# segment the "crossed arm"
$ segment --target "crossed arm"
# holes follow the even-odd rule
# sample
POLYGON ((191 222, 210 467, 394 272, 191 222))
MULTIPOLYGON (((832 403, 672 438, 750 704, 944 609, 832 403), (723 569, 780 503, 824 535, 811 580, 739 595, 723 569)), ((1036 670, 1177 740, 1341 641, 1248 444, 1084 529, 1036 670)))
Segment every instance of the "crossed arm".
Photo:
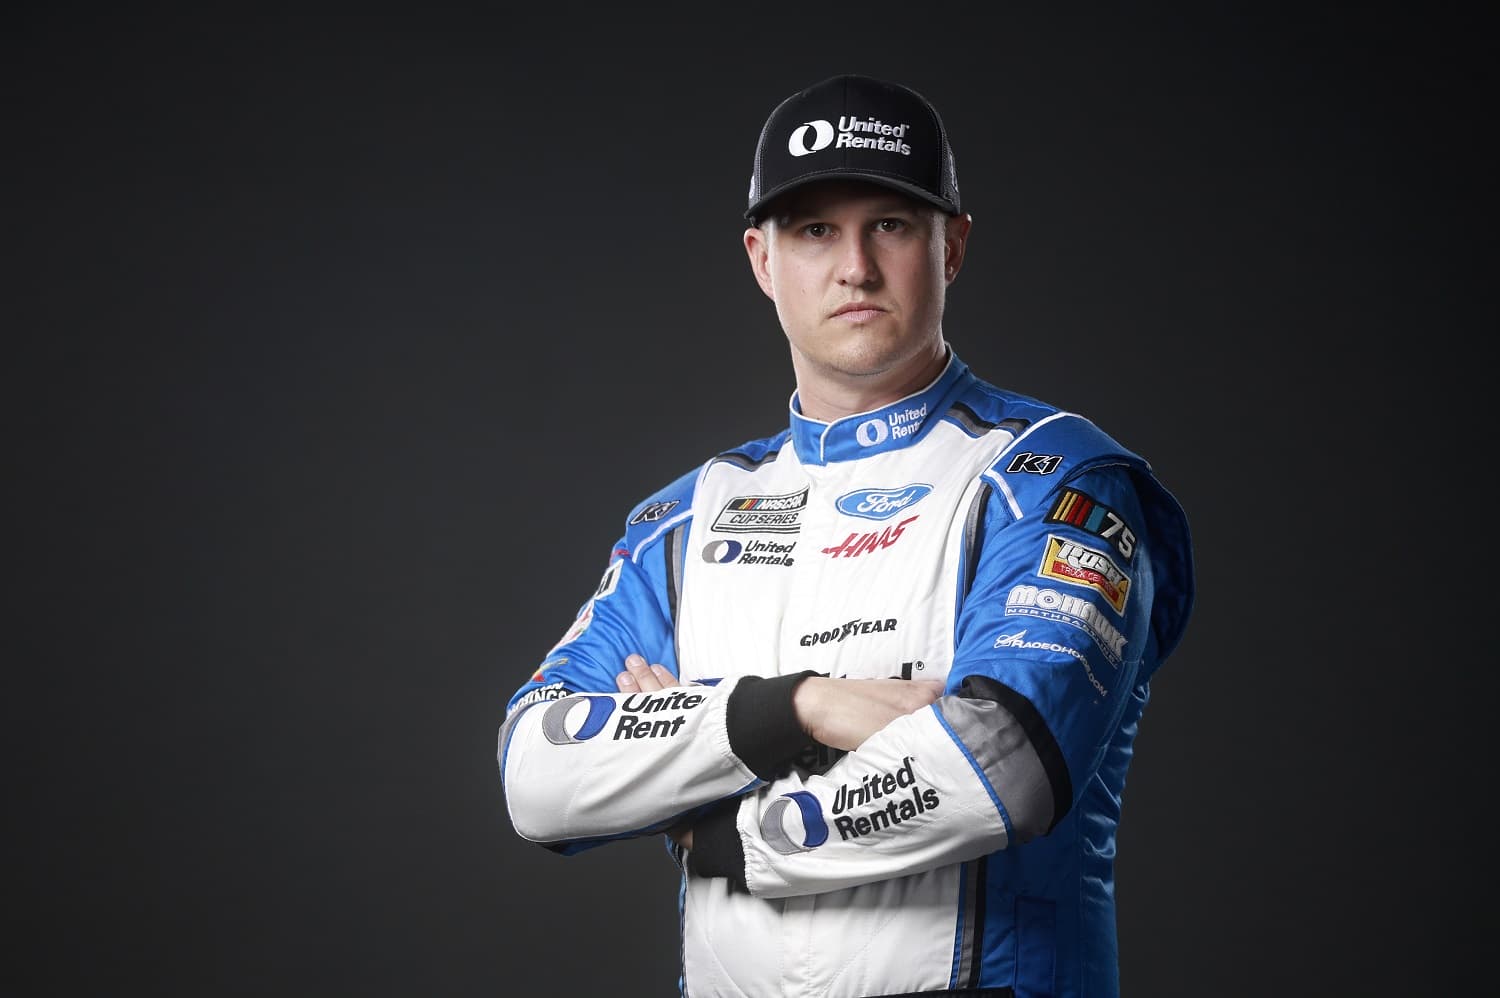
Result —
MULTIPOLYGON (((799 683, 793 695, 793 706, 802 730, 814 741, 833 749, 853 752, 870 736, 898 717, 909 714, 935 702, 944 690, 940 681, 892 679, 840 679, 812 676, 799 683)), ((643 656, 633 653, 624 660, 625 669, 616 676, 617 689, 622 693, 653 692, 681 685, 676 676, 664 666, 647 662, 643 656)), ((668 831, 672 838, 686 849, 692 847, 692 827, 678 826, 668 831)))

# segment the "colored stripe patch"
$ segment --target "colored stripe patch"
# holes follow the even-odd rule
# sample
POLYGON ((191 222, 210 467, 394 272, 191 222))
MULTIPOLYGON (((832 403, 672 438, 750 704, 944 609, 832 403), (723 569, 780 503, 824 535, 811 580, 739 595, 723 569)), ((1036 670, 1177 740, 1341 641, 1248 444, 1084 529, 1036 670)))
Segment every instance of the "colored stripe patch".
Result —
POLYGON ((1136 544, 1136 534, 1116 512, 1086 493, 1072 488, 1062 488, 1045 518, 1045 522, 1070 525, 1094 534, 1108 541, 1127 565, 1133 560, 1136 544))

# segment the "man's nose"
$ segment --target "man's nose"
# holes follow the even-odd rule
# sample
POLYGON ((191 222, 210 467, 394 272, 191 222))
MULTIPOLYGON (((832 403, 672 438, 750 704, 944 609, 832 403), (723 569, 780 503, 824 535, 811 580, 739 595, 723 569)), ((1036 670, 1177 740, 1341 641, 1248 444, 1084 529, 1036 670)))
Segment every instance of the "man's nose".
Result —
POLYGON ((878 269, 867 240, 861 236, 847 240, 841 251, 841 257, 839 263, 839 284, 853 287, 869 285, 878 279, 878 269))

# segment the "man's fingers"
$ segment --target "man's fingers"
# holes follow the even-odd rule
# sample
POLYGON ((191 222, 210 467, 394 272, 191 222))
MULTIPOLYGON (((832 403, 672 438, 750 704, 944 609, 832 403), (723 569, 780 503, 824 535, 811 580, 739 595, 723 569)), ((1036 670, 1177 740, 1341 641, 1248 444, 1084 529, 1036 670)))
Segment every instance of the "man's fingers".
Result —
POLYGON ((636 653, 626 657, 625 662, 626 671, 617 675, 617 684, 622 692, 653 692, 662 688, 658 679, 644 658, 636 653))
POLYGON ((914 711, 933 702, 942 695, 944 685, 943 681, 923 680, 880 679, 875 680, 843 679, 841 683, 854 684, 843 688, 852 696, 868 697, 873 701, 886 704, 904 713, 914 711))
POLYGON ((644 657, 638 654, 632 654, 625 659, 625 671, 617 674, 617 688, 622 692, 653 692, 669 687, 681 685, 676 676, 669 670, 659 664, 648 664, 644 657))
POLYGON ((943 691, 942 682, 892 679, 860 679, 811 677, 797 687, 792 700, 799 724, 815 740, 829 747, 846 750, 856 749, 871 735, 897 718, 924 708, 936 701, 943 691))

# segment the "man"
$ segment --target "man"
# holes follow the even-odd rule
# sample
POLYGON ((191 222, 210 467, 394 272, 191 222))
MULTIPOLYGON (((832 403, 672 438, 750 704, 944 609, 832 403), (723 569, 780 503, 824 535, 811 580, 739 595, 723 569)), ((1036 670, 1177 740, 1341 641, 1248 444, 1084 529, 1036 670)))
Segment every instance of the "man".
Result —
POLYGON ((789 97, 773 110, 757 142, 743 241, 755 279, 774 305, 789 344, 796 383, 788 429, 719 454, 634 507, 594 594, 510 703, 498 753, 511 819, 521 836, 567 854, 620 838, 666 832, 682 871, 682 991, 688 995, 1112 995, 1118 993, 1112 862, 1122 786, 1151 676, 1181 638, 1195 594, 1189 534, 1183 511, 1143 461, 1084 418, 979 380, 956 356, 941 331, 946 289, 960 271, 973 220, 962 212, 951 150, 938 112, 912 89, 861 76, 836 76, 789 97))

